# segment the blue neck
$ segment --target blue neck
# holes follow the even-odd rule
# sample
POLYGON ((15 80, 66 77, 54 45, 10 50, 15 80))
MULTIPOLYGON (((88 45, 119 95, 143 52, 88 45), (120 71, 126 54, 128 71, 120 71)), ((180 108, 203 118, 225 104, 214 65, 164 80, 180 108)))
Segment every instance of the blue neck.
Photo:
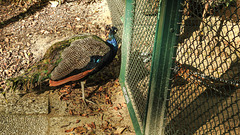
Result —
POLYGON ((113 34, 109 34, 109 39, 106 41, 113 46, 114 51, 117 51, 118 49, 118 45, 116 40, 113 34))

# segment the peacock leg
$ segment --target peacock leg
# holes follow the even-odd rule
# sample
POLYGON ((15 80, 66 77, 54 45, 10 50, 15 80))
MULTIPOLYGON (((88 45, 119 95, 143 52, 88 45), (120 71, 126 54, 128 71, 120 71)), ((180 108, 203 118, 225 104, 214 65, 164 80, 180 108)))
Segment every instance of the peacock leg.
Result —
POLYGON ((81 85, 82 93, 82 99, 86 106, 86 102, 88 102, 94 104, 95 104, 95 103, 91 101, 86 99, 85 97, 84 84, 87 82, 85 81, 81 81, 81 85))

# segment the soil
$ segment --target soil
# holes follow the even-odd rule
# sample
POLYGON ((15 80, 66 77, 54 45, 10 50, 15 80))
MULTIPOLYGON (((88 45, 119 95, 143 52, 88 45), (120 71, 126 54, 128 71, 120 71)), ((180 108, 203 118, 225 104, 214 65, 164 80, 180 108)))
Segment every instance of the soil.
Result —
MULTIPOLYGON (((106 34, 105 27, 112 24, 110 13, 106 0, 66 0, 55 7, 51 2, 47 1, 31 0, 33 1, 22 1, 15 3, 7 3, 3 2, 0 6, 0 34, 1 32, 0 41, 0 91, 4 91, 7 87, 5 84, 5 79, 16 76, 22 73, 37 61, 41 59, 47 49, 54 43, 63 40, 68 37, 78 34, 84 33, 88 33, 96 35, 106 40, 106 34)), ((122 93, 118 78, 120 70, 120 50, 112 63, 95 75, 88 78, 85 87, 85 94, 87 98, 97 104, 86 103, 88 104, 86 106, 81 99, 81 90, 78 83, 73 84, 77 86, 71 87, 69 84, 63 87, 59 87, 54 90, 41 88, 37 93, 46 93, 50 96, 59 96, 59 100, 56 102, 65 102, 67 108, 65 111, 65 115, 69 115, 85 117, 89 118, 89 122, 73 127, 64 126, 66 134, 76 133, 89 134, 134 134, 134 130, 127 109, 122 93), (97 124, 93 122, 97 117, 101 118, 103 124, 97 124)), ((57 113, 57 110, 51 109, 50 114, 57 113)))

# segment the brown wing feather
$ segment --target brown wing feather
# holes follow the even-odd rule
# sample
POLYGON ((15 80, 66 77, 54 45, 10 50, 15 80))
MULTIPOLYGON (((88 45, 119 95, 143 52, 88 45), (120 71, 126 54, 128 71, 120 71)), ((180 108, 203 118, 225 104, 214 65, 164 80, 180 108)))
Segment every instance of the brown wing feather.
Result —
POLYGON ((105 43, 105 42, 97 38, 97 39, 93 37, 87 37, 89 38, 80 39, 73 42, 71 44, 68 48, 64 49, 64 50, 61 55, 62 59, 62 60, 54 70, 52 71, 51 76, 51 80, 58 80, 62 78, 63 78, 69 74, 75 69, 81 69, 85 67, 90 61, 90 56, 96 55, 103 56, 109 51, 110 51, 110 49, 105 43))

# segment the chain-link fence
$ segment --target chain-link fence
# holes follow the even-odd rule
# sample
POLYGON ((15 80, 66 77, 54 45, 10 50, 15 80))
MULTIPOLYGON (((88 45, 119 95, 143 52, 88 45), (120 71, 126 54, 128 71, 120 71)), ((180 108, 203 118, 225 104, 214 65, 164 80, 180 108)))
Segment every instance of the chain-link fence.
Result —
POLYGON ((167 110, 165 134, 219 134, 230 134, 235 135, 240 133, 239 124, 240 116, 240 91, 239 87, 240 77, 240 39, 239 35, 240 27, 239 19, 240 11, 240 1, 230 0, 217 0, 213 1, 209 0, 187 0, 183 3, 181 3, 183 7, 179 41, 177 46, 176 59, 173 75, 173 80, 169 94, 167 110))
POLYGON ((111 13, 111 17, 113 25, 114 26, 118 28, 118 31, 116 37, 118 44, 121 45, 122 41, 123 28, 125 8, 125 0, 107 0, 108 6, 109 9, 111 13))
POLYGON ((119 38, 123 43, 122 50, 122 65, 120 79, 124 94, 135 129, 137 134, 167 134, 172 135, 177 134, 181 135, 190 134, 239 134, 240 118, 240 59, 240 24, 239 20, 240 8, 240 1, 236 0, 141 0, 129 0, 125 1, 119 0, 112 1, 108 0, 109 6, 111 11, 113 20, 113 25, 117 25, 120 29, 119 38))
POLYGON ((126 74, 126 89, 128 89, 129 95, 133 105, 134 110, 136 114, 136 117, 142 130, 143 130, 144 122, 146 115, 147 100, 148 94, 150 75, 151 65, 152 59, 151 59, 154 42, 154 40, 156 29, 157 18, 156 13, 157 15, 157 10, 158 2, 152 3, 149 1, 137 1, 134 9, 135 13, 133 18, 132 37, 131 45, 129 49, 129 56, 127 61, 126 74))
POLYGON ((131 104, 129 107, 130 115, 132 116, 135 128, 137 130, 136 133, 143 133, 146 115, 146 113, 148 94, 150 76, 151 66, 152 58, 151 60, 153 48, 156 29, 157 18, 158 8, 159 2, 151 1, 141 1, 139 0, 135 2, 133 1, 127 1, 127 7, 126 11, 125 24, 124 31, 123 40, 129 39, 123 48, 122 47, 124 63, 123 66, 125 66, 124 81, 126 85, 123 88, 124 94, 128 103, 130 99, 131 104))

